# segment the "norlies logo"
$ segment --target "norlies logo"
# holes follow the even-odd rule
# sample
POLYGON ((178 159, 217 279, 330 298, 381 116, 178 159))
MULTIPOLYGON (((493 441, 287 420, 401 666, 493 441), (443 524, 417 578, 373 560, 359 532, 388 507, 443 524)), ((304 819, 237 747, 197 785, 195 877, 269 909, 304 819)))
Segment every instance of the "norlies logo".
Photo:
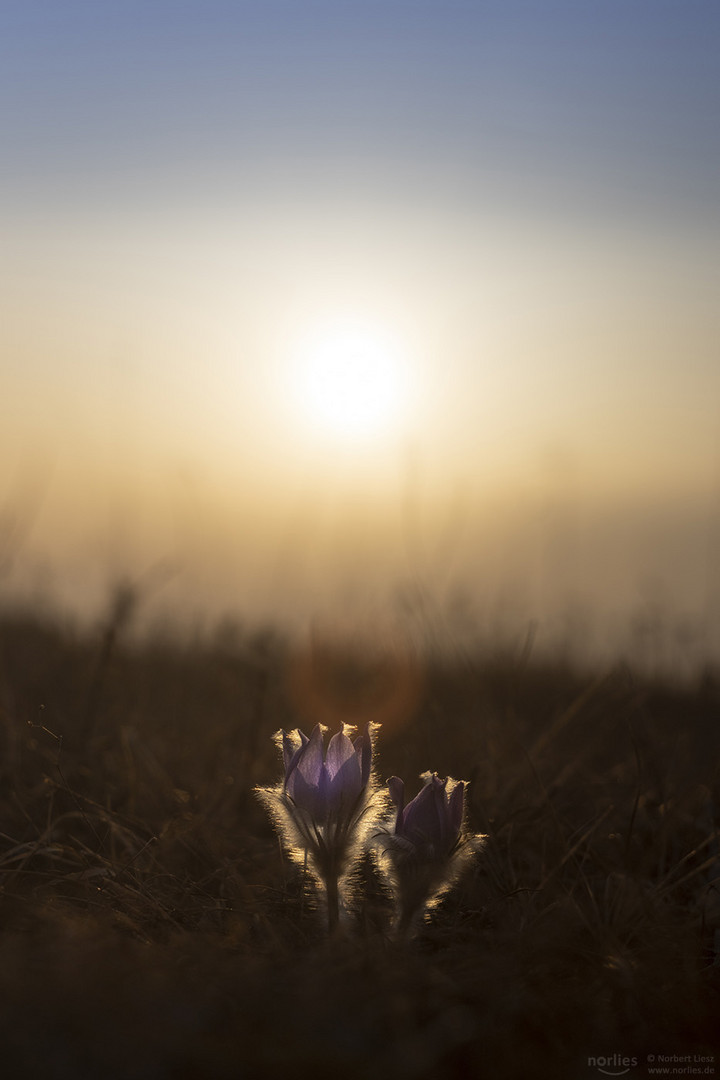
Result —
POLYGON ((608 1056, 588 1057, 588 1066, 596 1068, 602 1075, 617 1077, 627 1074, 631 1068, 637 1067, 638 1061, 636 1056, 631 1057, 617 1053, 608 1056))

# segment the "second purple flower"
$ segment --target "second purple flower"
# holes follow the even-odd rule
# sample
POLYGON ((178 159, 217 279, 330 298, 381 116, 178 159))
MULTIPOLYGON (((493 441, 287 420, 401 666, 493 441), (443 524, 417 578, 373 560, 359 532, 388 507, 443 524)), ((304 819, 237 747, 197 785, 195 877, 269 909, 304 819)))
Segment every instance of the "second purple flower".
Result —
POLYGON ((401 936, 413 932, 424 917, 453 885, 473 854, 479 850, 486 838, 466 832, 465 826, 465 782, 439 778, 437 773, 422 773, 423 787, 410 802, 405 803, 405 785, 399 777, 390 777, 387 788, 397 810, 393 825, 377 837, 380 854, 378 865, 394 899, 395 907, 395 933, 401 936))

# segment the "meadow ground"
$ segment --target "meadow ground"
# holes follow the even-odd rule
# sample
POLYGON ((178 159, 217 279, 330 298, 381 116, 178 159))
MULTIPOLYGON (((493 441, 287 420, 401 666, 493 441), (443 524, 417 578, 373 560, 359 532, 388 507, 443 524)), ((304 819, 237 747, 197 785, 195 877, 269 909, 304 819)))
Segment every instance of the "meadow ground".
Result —
POLYGON ((378 745, 379 776, 402 775, 410 787, 426 768, 469 780, 469 824, 489 837, 484 851, 413 942, 395 942, 388 935, 389 902, 369 864, 364 869, 358 911, 332 942, 297 869, 285 858, 253 788, 279 779, 272 733, 299 723, 285 689, 283 644, 270 634, 221 633, 190 644, 124 643, 112 623, 95 635, 19 614, 0 619, 0 1064, 4 1078, 186 1080, 287 1076, 323 1078, 569 1078, 615 1075, 720 1075, 720 684, 710 676, 684 689, 635 678, 625 667, 593 675, 506 655, 426 664, 418 707, 410 718, 383 726, 378 745))

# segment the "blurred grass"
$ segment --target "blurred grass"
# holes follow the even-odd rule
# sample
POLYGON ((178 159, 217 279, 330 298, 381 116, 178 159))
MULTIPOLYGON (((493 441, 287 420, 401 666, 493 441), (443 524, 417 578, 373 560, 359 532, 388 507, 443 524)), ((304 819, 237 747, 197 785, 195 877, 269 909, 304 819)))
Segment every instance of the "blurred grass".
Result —
POLYGON ((286 644, 271 632, 246 633, 229 627, 194 643, 133 642, 123 635, 130 610, 119 593, 104 627, 94 634, 15 613, 0 618, 0 1061, 8 1078, 219 1078, 283 1075, 323 1077, 580 1077, 598 1074, 586 1064, 589 1056, 695 1051, 717 1046, 720 1027, 720 689, 712 679, 682 688, 639 680, 624 668, 597 675, 505 655, 426 664, 423 696, 412 719, 380 734, 378 768, 382 780, 397 772, 410 784, 425 768, 470 780, 470 825, 490 837, 485 852, 414 943, 400 947, 385 938, 387 904, 369 866, 365 868, 366 898, 357 915, 357 933, 330 944, 251 790, 279 775, 272 732, 298 724, 285 692, 286 644))

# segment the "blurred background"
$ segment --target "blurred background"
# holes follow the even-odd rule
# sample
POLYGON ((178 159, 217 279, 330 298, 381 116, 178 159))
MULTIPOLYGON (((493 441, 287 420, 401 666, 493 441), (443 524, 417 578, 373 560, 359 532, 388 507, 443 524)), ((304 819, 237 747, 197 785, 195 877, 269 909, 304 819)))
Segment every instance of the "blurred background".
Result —
POLYGON ((470 640, 523 642, 590 660, 625 653, 657 666, 690 671, 720 653, 720 258, 719 7, 711 0, 608 2, 302 0, 92 3, 6 0, 0 13, 0 295, 0 603, 95 618, 118 581, 130 581, 143 601, 144 624, 185 630, 228 617, 300 627, 320 618, 433 624, 433 643, 453 649, 470 640))

